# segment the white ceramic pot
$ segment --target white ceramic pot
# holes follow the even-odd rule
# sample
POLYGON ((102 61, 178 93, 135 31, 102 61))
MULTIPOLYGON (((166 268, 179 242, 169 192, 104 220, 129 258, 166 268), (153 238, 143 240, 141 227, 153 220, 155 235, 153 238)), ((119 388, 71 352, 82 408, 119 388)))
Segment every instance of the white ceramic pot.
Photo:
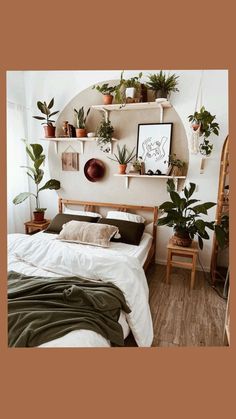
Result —
POLYGON ((126 98, 131 97, 129 98, 133 98, 135 97, 136 89, 133 87, 129 87, 131 88, 126 88, 125 95, 126 93, 126 98))

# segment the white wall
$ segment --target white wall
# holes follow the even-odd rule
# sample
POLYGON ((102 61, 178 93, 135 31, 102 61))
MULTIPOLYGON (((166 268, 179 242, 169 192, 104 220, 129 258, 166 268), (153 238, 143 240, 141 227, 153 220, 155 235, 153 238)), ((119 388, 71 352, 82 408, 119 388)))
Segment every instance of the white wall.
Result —
MULTIPOLYGON (((61 110, 80 92, 98 82, 106 80, 119 79, 121 70, 112 71, 32 71, 24 72, 24 77, 26 96, 26 106, 32 110, 28 115, 28 128, 30 140, 36 142, 42 135, 42 128, 38 121, 32 119, 30 115, 37 113, 36 100, 49 100, 55 96, 55 110, 61 110)), ((216 114, 217 121, 220 125, 220 135, 211 139, 214 144, 214 150, 212 156, 207 160, 204 174, 199 173, 201 155, 190 155, 187 182, 195 182, 198 187, 197 195, 202 200, 212 201, 216 202, 217 195, 220 155, 223 142, 228 132, 228 72, 224 70, 205 70, 203 80, 203 103, 212 114, 216 114)), ((123 179, 106 177, 107 189, 105 183, 97 184, 92 184, 87 181, 82 183, 73 182, 73 173, 64 175, 62 195, 71 198, 75 197, 67 194, 66 185, 73 183, 75 191, 80 191, 79 196, 92 200, 102 184, 100 201, 106 201, 110 195, 110 202, 137 203, 153 204, 160 205, 167 197, 164 185, 155 182, 155 194, 153 194, 154 180, 144 180, 138 184, 132 179, 129 191, 125 189, 123 179), (66 175, 68 179, 64 180, 66 175)), ((202 72, 190 70, 177 71, 172 70, 179 75, 179 93, 172 95, 171 100, 177 115, 174 111, 168 115, 175 117, 181 131, 183 123, 187 134, 189 129, 187 116, 194 111, 197 93, 202 72)), ((172 233, 171 228, 162 227, 158 229, 157 250, 157 259, 160 263, 166 260, 166 244, 172 233)), ((53 191, 47 191, 41 198, 41 204, 48 208, 47 216, 51 217, 57 212, 57 193, 53 191)), ((54 148, 50 145, 49 153, 50 173, 60 180, 62 173, 58 164, 58 156, 55 155, 54 148)), ((201 261, 205 267, 209 268, 211 249, 211 242, 205 241, 204 249, 201 253, 201 261)), ((90 150, 92 157, 100 158, 106 162, 111 174, 115 169, 113 163, 100 154, 95 150, 90 150)), ((122 137, 122 141, 134 146, 136 142, 136 131, 127 138, 122 137)), ((91 157, 89 153, 81 157, 81 171, 85 162, 91 157)), ((137 74, 140 70, 124 72, 127 78, 137 74)), ((214 207, 209 213, 209 218, 214 220, 215 210, 214 207)), ((185 141, 186 134, 182 130, 183 134, 179 141, 185 141)), ((142 71, 146 74, 159 71, 157 70, 142 71)), ((48 169, 46 166, 46 176, 51 176, 48 169)), ((44 149, 48 146, 48 142, 43 142, 44 149)))

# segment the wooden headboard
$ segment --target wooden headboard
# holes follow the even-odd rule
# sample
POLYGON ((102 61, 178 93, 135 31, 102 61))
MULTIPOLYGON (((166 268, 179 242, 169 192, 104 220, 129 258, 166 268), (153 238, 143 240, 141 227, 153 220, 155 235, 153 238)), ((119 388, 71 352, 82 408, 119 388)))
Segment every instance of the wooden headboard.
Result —
POLYGON ((155 258, 156 246, 156 237, 158 214, 158 206, 150 206, 122 204, 108 203, 81 201, 67 199, 59 198, 58 204, 59 206, 59 213, 63 213, 63 206, 82 206, 85 211, 92 211, 99 212, 99 208, 113 208, 111 209, 127 212, 125 211, 138 212, 136 211, 144 212, 148 212, 152 214, 152 217, 150 221, 154 222, 153 223, 153 239, 151 247, 144 265, 144 269, 146 270, 150 262, 155 258))

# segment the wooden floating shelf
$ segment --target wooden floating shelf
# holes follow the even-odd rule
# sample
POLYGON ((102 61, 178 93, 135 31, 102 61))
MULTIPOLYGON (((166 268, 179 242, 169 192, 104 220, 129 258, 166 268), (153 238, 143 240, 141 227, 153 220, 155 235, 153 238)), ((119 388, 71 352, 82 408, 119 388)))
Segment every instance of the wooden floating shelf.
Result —
POLYGON ((93 105, 92 108, 104 112, 106 116, 107 121, 109 116, 109 111, 134 111, 145 110, 160 109, 160 121, 162 124, 163 120, 164 108, 171 108, 172 106, 169 101, 164 101, 162 102, 147 102, 133 103, 121 104, 99 105, 93 105))
MULTIPOLYGON (((58 137, 54 137, 52 138, 42 138, 38 139, 41 141, 45 141, 54 142, 55 146, 56 153, 58 153, 58 143, 73 142, 80 142, 81 144, 81 152, 83 155, 84 151, 84 143, 87 142, 93 142, 97 140, 99 138, 97 137, 58 137)), ((118 141, 117 139, 113 138, 112 137, 112 141, 118 141)))
POLYGON ((123 174, 125 175, 119 174, 114 174, 114 176, 121 177, 125 178, 126 182, 126 187, 128 190, 129 186, 129 179, 132 178, 148 178, 163 179, 167 180, 172 178, 175 184, 175 188, 177 191, 179 179, 180 180, 182 179, 186 179, 186 176, 179 176, 161 175, 144 175, 134 174, 128 173, 130 174, 123 174))
POLYGON ((144 102, 134 103, 120 104, 100 105, 93 105, 92 108, 95 109, 102 111, 106 110, 107 111, 121 111, 136 110, 153 109, 164 108, 168 108, 172 107, 172 106, 169 101, 164 101, 162 102, 144 102))

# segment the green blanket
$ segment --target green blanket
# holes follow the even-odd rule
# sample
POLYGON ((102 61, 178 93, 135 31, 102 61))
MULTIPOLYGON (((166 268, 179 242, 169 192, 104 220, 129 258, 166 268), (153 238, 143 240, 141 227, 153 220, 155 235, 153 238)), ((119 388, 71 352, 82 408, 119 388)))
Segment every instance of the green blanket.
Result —
POLYGON ((52 278, 27 276, 11 271, 8 275, 8 299, 8 342, 10 347, 34 347, 51 340, 61 337, 71 331, 79 329, 85 329, 94 331, 100 334, 111 342, 112 346, 124 346, 124 341, 122 328, 118 322, 121 309, 129 314, 130 310, 126 303, 123 295, 119 288, 110 283, 98 282, 93 282, 76 277, 52 278))

